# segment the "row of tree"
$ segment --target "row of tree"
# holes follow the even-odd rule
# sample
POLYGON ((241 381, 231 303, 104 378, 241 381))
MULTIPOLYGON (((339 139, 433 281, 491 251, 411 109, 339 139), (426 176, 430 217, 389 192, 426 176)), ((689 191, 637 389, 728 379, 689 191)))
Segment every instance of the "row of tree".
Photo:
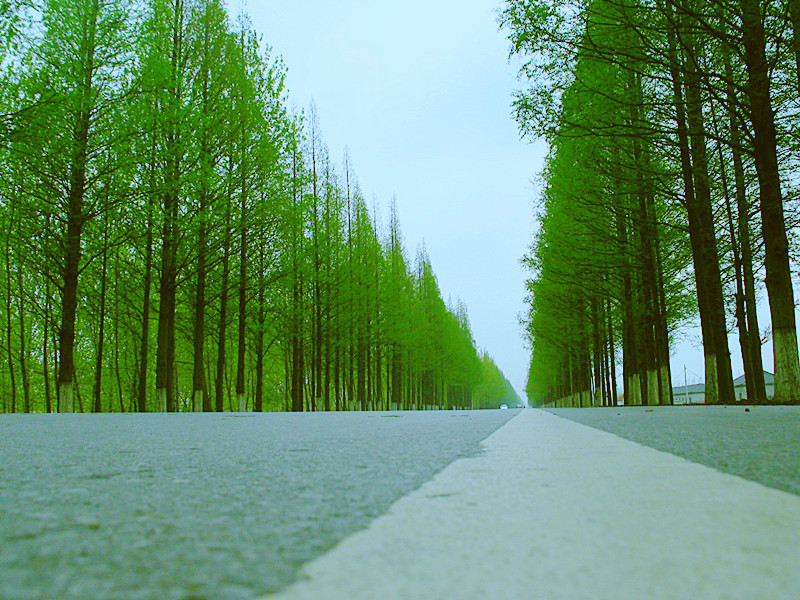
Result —
POLYGON ((0 349, 5 366, 0 377, 1 411, 339 410, 499 405, 486 382, 497 376, 493 361, 478 357, 464 305, 445 306, 424 246, 411 262, 406 255, 394 202, 387 227, 381 227, 376 210, 370 214, 347 155, 339 168, 323 143, 313 106, 308 117, 288 111, 284 65, 265 48, 243 14, 232 22, 220 0, 44 0, 39 3, 3 3, 0 25, 6 34, 0 88, 0 216, 3 334, 0 349))
POLYGON ((516 117, 525 135, 546 137, 552 147, 544 174, 544 191, 539 213, 541 228, 525 260, 533 273, 529 285, 527 330, 533 351, 527 391, 533 403, 581 406, 616 404, 621 392, 626 404, 671 404, 670 344, 681 327, 699 313, 705 361, 706 403, 735 401, 728 333, 737 330, 750 402, 766 402, 762 362, 763 337, 756 313, 764 279, 770 308, 775 370, 775 401, 800 402, 800 373, 791 264, 797 264, 798 248, 792 242, 797 206, 798 111, 800 107, 800 1, 784 0, 507 0, 501 18, 516 53, 525 59, 521 73, 531 84, 515 98, 516 117), (624 390, 617 390, 619 349, 624 390))

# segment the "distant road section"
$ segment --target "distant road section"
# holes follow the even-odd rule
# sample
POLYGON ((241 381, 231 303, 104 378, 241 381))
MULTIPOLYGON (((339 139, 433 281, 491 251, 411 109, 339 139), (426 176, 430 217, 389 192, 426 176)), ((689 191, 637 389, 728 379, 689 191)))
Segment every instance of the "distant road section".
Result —
POLYGON ((476 454, 482 440, 519 412, 494 410, 476 412, 260 414, 152 414, 0 415, 0 600, 249 600, 293 582, 301 565, 323 553, 346 536, 367 526, 396 500, 421 485, 455 459, 476 454))
POLYGON ((552 414, 616 434, 627 439, 662 451, 669 452, 696 462, 785 491, 800 495, 800 406, 661 406, 657 407, 625 407, 549 409, 552 414))
POLYGON ((797 600, 800 596, 800 498, 678 458, 540 410, 523 411, 484 442, 485 453, 456 461, 416 491, 402 498, 365 530, 346 539, 332 551, 303 568, 304 579, 272 598, 276 600, 490 600, 618 600, 625 599, 670 600, 797 600))

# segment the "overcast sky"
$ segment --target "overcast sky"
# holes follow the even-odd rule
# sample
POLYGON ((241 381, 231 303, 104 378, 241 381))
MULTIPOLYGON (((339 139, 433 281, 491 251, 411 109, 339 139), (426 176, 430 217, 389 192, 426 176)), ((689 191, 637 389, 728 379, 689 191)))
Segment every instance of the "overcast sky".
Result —
MULTIPOLYGON (((396 194, 408 255, 413 258, 418 244, 424 239, 444 297, 459 298, 467 304, 477 345, 488 350, 523 398, 529 355, 523 343, 518 317, 524 310, 525 274, 519 262, 531 241, 534 230, 532 203, 540 188, 534 181, 543 167, 546 146, 521 141, 510 113, 511 94, 517 86, 516 68, 507 62, 508 43, 497 27, 495 12, 501 0, 409 0, 391 3, 373 0, 252 0, 247 7, 255 28, 286 62, 291 100, 301 109, 316 103, 323 135, 335 160, 340 161, 346 145, 370 207, 374 195, 385 216, 392 196, 396 194)), ((703 379, 703 360, 699 328, 682 332, 672 350, 673 383, 683 385, 685 364, 689 383, 703 379)), ((736 336, 729 338, 735 377, 742 372, 736 336)), ((764 346, 764 367, 772 371, 772 347, 764 346)), ((769 324, 767 306, 762 302, 760 316, 762 328, 769 324)))
POLYGON ((369 206, 375 196, 386 218, 392 195, 397 195, 399 214, 409 257, 413 258, 418 244, 424 239, 445 300, 459 298, 467 304, 477 346, 487 349, 522 396, 529 357, 522 340, 518 316, 524 309, 524 273, 518 261, 527 249, 533 230, 533 179, 541 169, 546 147, 521 141, 509 112, 516 69, 507 63, 508 43, 497 27, 494 11, 500 3, 495 0, 408 0, 388 3, 371 0, 271 0, 251 1, 247 7, 255 28, 287 65, 290 100, 305 109, 315 100, 323 136, 334 159, 339 163, 346 145, 369 206))

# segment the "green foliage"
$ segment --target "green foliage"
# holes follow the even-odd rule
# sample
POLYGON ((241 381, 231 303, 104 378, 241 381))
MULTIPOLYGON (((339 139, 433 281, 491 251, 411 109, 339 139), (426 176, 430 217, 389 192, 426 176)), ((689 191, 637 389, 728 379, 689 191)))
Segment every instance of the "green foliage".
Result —
POLYGON ((482 381, 475 394, 475 407, 492 409, 504 404, 512 408, 521 403, 520 399, 516 391, 489 354, 484 352, 480 357, 482 372, 482 381))
POLYGON ((75 393, 75 410, 278 410, 460 408, 492 404, 508 394, 491 359, 478 356, 464 305, 446 307, 424 247, 411 265, 404 247, 395 203, 387 232, 378 225, 378 215, 368 210, 348 158, 339 168, 323 143, 315 113, 291 115, 284 83, 287 70, 250 28, 244 14, 232 21, 220 0, 147 0, 47 0, 29 21, 16 4, 0 3, 0 31, 17 31, 3 64, 0 114, 5 115, 0 148, 0 222, 3 228, 0 303, 4 328, 0 390, 3 411, 56 411, 64 391, 56 384, 66 339, 74 342, 74 372, 62 373, 75 393), (65 327, 65 274, 70 252, 78 257, 74 332, 65 327), (78 203, 74 183, 85 176, 78 203), (69 223, 79 223, 79 236, 70 234, 69 223))
MULTIPOLYGON (((800 72, 800 46, 795 44, 800 24, 786 3, 774 1, 666 2, 643 0, 507 0, 498 17, 511 42, 511 52, 525 61, 519 74, 526 87, 516 94, 513 108, 523 136, 545 136, 551 145, 538 217, 541 227, 524 261, 530 270, 527 329, 532 355, 527 391, 532 403, 577 405, 616 404, 617 366, 621 366, 625 403, 669 403, 669 341, 699 315, 703 331, 709 391, 731 379, 725 317, 738 328, 745 370, 760 377, 761 346, 756 315, 756 273, 764 267, 761 241, 782 238, 793 224, 776 217, 770 235, 758 220, 758 202, 764 219, 785 209, 764 209, 765 198, 780 185, 786 187, 787 208, 793 205, 796 157, 797 77, 800 72), (777 114, 775 140, 782 178, 765 179, 764 167, 754 168, 768 148, 756 149, 753 136, 765 113, 751 108, 752 101, 767 98, 777 114), (754 89, 752 28, 764 26, 763 51, 770 70, 771 89, 754 89), (748 10, 756 22, 748 25, 748 10)), ((770 298, 786 298, 791 297, 791 285, 773 286, 770 298)))

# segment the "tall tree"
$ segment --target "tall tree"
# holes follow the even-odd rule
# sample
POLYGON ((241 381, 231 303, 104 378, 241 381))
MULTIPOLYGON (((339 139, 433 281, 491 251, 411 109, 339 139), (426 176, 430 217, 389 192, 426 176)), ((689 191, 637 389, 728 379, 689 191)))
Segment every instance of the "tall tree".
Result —
POLYGON ((777 137, 772 100, 761 1, 757 0, 739 0, 742 40, 748 77, 747 94, 750 102, 751 118, 754 134, 754 155, 759 184, 762 231, 765 247, 766 281, 772 319, 775 372, 775 399, 784 402, 800 402, 800 367, 793 293, 777 147, 777 137))

